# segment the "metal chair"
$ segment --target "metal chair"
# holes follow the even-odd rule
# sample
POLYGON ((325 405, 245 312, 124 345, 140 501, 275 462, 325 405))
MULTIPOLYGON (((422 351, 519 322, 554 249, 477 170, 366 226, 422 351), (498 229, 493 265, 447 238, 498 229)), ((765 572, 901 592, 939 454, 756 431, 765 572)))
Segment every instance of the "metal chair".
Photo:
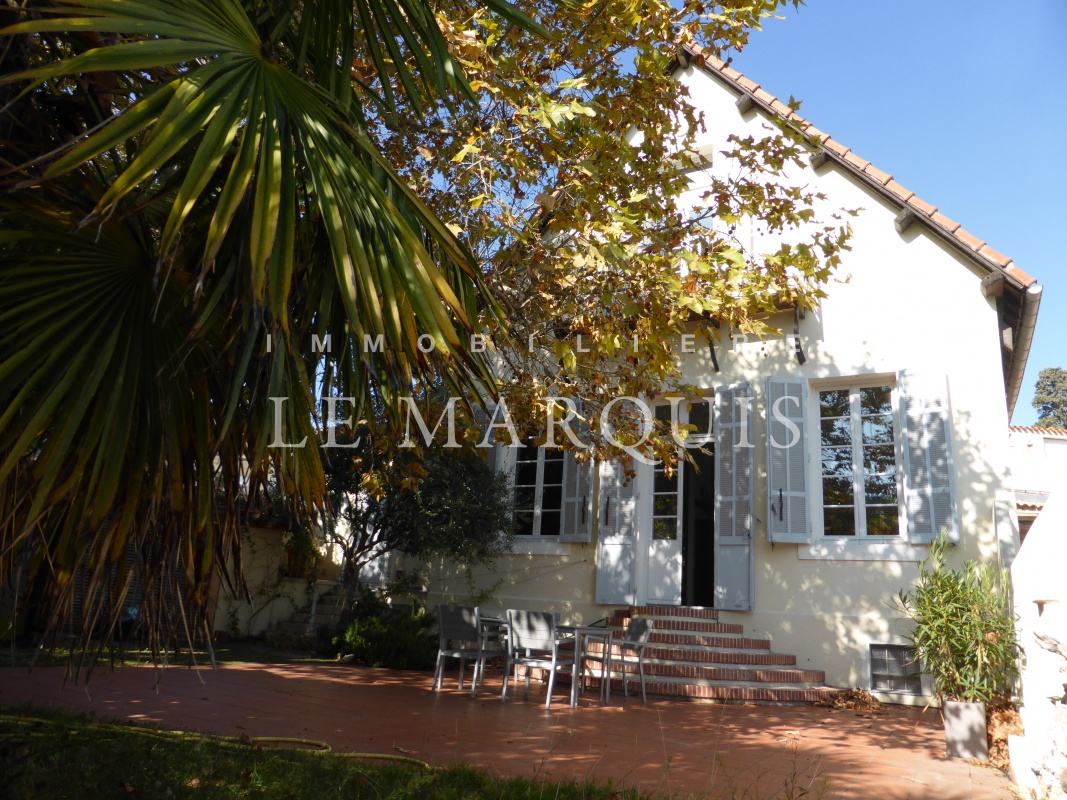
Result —
POLYGON ((614 646, 620 649, 619 659, 621 666, 624 696, 628 697, 628 686, 629 674, 626 669, 626 658, 627 651, 633 652, 637 657, 638 670, 640 678, 643 702, 647 702, 644 667, 644 656, 654 624, 652 618, 636 617, 630 621, 622 638, 617 639, 613 636, 606 647, 607 675, 605 698, 610 700, 610 679, 612 667, 614 646))
POLYGON ((502 703, 506 702, 507 693, 513 667, 521 666, 525 668, 524 699, 529 700, 530 669, 544 669, 548 671, 546 709, 550 709, 556 671, 569 671, 576 680, 573 655, 569 661, 560 652, 557 628, 557 615, 552 613, 509 609, 507 613, 508 627, 504 679, 501 698, 502 703))
POLYGON ((471 693, 473 697, 484 668, 486 653, 479 609, 475 607, 445 605, 438 605, 439 646, 432 690, 438 691, 443 680, 444 658, 458 658, 460 662, 458 688, 462 691, 465 662, 472 661, 474 665, 471 693))

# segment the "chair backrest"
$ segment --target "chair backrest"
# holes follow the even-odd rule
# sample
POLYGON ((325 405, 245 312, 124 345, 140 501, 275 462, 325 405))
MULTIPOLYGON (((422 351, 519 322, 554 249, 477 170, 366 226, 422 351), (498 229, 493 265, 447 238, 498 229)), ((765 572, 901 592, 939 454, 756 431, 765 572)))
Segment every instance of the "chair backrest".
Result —
POLYGON ((631 620, 627 627, 624 638, 625 642, 633 644, 646 644, 649 640, 653 628, 654 622, 651 618, 641 617, 636 617, 631 620))
POLYGON ((446 605, 438 605, 438 621, 440 646, 444 649, 449 641, 466 642, 478 642, 480 638, 480 615, 478 607, 446 605))
POLYGON ((542 650, 553 650, 557 637, 557 623, 554 613, 548 612, 532 611, 509 609, 507 613, 508 623, 509 646, 513 651, 519 649, 542 650))

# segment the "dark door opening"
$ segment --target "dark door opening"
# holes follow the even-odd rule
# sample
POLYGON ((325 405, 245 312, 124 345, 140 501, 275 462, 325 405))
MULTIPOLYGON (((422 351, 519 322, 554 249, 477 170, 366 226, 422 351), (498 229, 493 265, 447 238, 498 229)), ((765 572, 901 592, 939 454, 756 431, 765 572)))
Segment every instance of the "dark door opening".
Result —
POLYGON ((693 463, 686 461, 684 465, 682 523, 682 570, 683 574, 682 593, 682 605, 713 607, 715 595, 714 562, 714 501, 715 495, 713 446, 709 444, 705 447, 709 452, 692 451, 693 463))

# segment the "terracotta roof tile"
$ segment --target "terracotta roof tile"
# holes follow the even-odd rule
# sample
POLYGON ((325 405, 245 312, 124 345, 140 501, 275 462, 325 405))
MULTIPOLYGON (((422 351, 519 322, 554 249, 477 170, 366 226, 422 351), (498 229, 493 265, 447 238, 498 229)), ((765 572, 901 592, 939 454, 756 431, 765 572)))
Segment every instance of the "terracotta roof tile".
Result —
POLYGON ((761 88, 757 88, 754 92, 754 96, 765 104, 770 105, 778 100, 774 96, 761 88))
POLYGON ((875 167, 869 163, 864 169, 865 174, 876 180, 883 185, 887 184, 892 178, 892 176, 875 167))
POLYGON ((808 122, 803 131, 809 136, 813 138, 818 139, 824 142, 830 138, 828 134, 825 133, 808 122))
POLYGON ((908 201, 909 205, 929 217, 933 215, 937 210, 937 208, 927 203, 916 196, 913 195, 908 201))
POLYGON ((1010 275, 1028 287, 1034 285, 1037 281, 1036 279, 1025 272, 1012 263, 1004 270, 1010 275))
POLYGON ((976 237, 961 227, 955 232, 954 236, 976 252, 980 250, 984 244, 984 241, 976 237))
POLYGON ((1036 280, 1013 264, 1009 258, 986 246, 984 242, 963 229, 960 224, 939 213, 935 207, 917 198, 914 193, 892 180, 891 176, 875 167, 796 114, 791 114, 787 106, 757 84, 709 53, 705 54, 700 46, 693 44, 683 46, 692 56, 696 56, 707 68, 720 74, 738 90, 753 95, 778 113, 800 126, 804 133, 813 139, 821 140, 824 147, 844 159, 846 167, 856 171, 863 177, 887 189, 903 202, 928 217, 933 223, 965 245, 992 265, 1000 268, 1025 286, 1034 285, 1036 280))
POLYGON ((891 180, 886 184, 886 188, 902 200, 902 201, 907 202, 910 198, 914 196, 914 193, 904 187, 895 180, 891 180))
POLYGON ((849 148, 845 147, 831 138, 828 137, 824 143, 824 147, 839 156, 843 157, 849 152, 849 148))
POLYGON ((1067 428, 1030 426, 1019 426, 1013 425, 1008 427, 1011 432, 1019 433, 1034 434, 1059 438, 1067 438, 1067 428))
POLYGON ((987 258, 996 262, 1002 267, 1006 267, 1011 263, 1011 259, 992 248, 986 245, 980 249, 979 253, 987 258))
POLYGON ((954 233, 962 226, 958 223, 937 211, 932 218, 934 222, 951 233, 954 233))
POLYGON ((853 152, 855 151, 850 151, 845 154, 845 160, 861 171, 864 171, 870 164, 870 162, 860 157, 853 152))

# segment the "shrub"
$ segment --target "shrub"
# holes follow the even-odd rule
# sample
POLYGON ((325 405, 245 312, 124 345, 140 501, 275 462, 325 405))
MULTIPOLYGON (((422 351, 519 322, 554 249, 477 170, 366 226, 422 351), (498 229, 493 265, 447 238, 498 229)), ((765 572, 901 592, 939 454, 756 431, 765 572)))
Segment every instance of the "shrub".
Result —
POLYGON ((389 606, 371 591, 365 591, 355 605, 353 617, 335 644, 346 653, 354 656, 356 661, 367 666, 399 669, 428 670, 433 668, 436 659, 437 647, 434 616, 418 606, 389 606))
POLYGON ((916 624, 908 638, 925 672, 931 675, 939 699, 985 702, 1006 689, 1015 675, 1017 650, 1013 617, 1010 609, 1007 574, 1001 574, 990 564, 979 566, 970 560, 960 569, 948 568, 945 557, 950 544, 941 536, 931 547, 929 558, 921 564, 918 584, 912 590, 899 592, 896 606, 916 624))

